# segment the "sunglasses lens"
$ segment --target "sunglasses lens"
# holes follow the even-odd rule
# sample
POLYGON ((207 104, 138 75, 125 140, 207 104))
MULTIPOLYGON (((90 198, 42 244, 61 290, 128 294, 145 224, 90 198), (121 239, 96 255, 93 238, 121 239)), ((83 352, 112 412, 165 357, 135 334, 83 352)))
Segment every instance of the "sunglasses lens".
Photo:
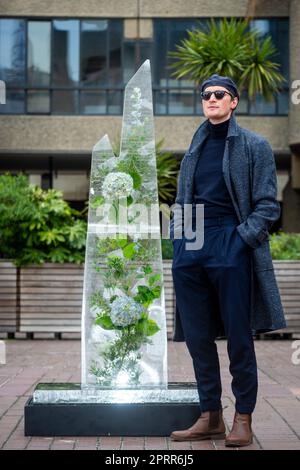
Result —
POLYGON ((204 100, 209 100, 212 94, 212 92, 202 92, 201 95, 204 100))
POLYGON ((215 92, 214 92, 216 99, 219 100, 223 98, 225 94, 225 91, 217 91, 215 92))
POLYGON ((218 90, 214 92, 209 91, 201 93, 201 97, 206 101, 210 99, 211 95, 214 94, 214 95, 217 100, 221 100, 225 95, 226 92, 222 90, 218 90))

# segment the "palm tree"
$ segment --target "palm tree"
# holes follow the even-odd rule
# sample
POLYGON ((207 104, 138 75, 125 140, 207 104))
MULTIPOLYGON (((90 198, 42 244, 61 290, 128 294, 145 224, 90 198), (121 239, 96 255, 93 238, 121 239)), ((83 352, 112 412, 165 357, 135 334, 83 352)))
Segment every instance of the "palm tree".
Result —
POLYGON ((250 30, 250 22, 249 18, 241 19, 222 19, 218 24, 212 17, 209 23, 194 30, 187 30, 188 37, 182 40, 181 45, 176 45, 176 51, 167 52, 169 56, 178 59, 168 67, 175 70, 172 75, 177 78, 186 77, 194 81, 198 85, 209 76, 214 73, 231 77, 238 85, 240 92, 246 89, 250 100, 254 101, 258 92, 268 101, 274 100, 274 94, 279 92, 285 79, 279 71, 281 65, 272 60, 277 51, 270 36, 262 38, 258 30, 250 30))

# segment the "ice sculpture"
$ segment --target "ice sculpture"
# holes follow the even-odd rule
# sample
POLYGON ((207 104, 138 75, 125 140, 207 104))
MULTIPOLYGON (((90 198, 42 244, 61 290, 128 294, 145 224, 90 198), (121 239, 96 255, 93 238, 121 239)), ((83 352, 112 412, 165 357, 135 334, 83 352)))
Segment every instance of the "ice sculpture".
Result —
POLYGON ((102 389, 167 389, 167 343, 159 215, 152 96, 150 61, 146 60, 126 86, 125 91, 120 154, 115 157, 107 134, 93 148, 90 183, 88 227, 85 264, 82 321, 82 387, 94 387, 102 389))

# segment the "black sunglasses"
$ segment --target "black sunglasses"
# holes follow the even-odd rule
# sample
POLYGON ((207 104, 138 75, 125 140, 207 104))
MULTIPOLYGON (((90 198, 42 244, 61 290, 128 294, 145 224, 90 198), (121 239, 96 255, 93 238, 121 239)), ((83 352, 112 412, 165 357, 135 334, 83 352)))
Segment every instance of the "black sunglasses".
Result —
POLYGON ((215 91, 205 91, 201 92, 201 96, 203 100, 208 101, 213 93, 214 95, 217 100, 222 100, 226 93, 230 95, 233 99, 234 98, 232 94, 224 90, 217 90, 215 91))

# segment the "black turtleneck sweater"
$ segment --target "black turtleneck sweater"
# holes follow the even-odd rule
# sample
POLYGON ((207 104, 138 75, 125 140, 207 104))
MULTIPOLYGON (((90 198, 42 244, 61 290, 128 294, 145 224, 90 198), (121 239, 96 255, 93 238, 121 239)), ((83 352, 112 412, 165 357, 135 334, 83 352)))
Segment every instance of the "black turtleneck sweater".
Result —
POLYGON ((228 120, 218 124, 213 124, 208 120, 209 135, 205 140, 200 150, 194 176, 194 203, 204 204, 204 217, 215 217, 225 215, 236 215, 226 184, 223 177, 222 168, 223 157, 229 122, 229 118, 228 120))

